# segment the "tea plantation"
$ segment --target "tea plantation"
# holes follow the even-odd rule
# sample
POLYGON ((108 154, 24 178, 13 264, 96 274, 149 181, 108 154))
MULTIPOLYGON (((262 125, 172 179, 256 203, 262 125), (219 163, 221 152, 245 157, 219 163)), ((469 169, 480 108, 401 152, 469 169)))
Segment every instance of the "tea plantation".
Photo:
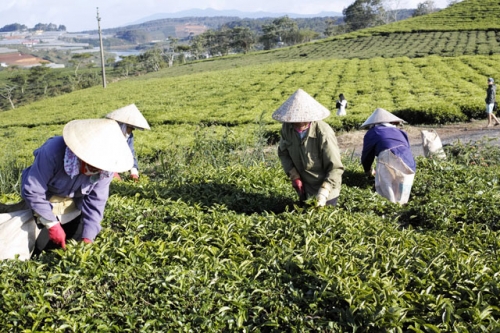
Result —
MULTIPOLYGON (((484 142, 447 146, 447 160, 417 158, 417 172, 409 203, 403 206, 388 202, 373 191, 374 180, 365 176, 358 159, 349 151, 342 155, 345 168, 339 206, 319 209, 300 205, 277 159, 276 143, 279 124, 271 120, 271 113, 298 88, 302 88, 332 111, 337 94, 344 93, 349 102, 346 118, 333 115, 325 120, 338 132, 356 129, 376 107, 387 108, 413 124, 438 124, 484 118, 484 101, 487 77, 499 78, 499 55, 479 53, 452 55, 423 54, 386 56, 380 47, 374 57, 281 57, 295 48, 202 62, 109 84, 107 88, 96 87, 44 100, 0 114, 0 202, 19 201, 19 172, 33 161, 32 151, 52 135, 60 135, 64 124, 71 119, 97 117, 134 102, 150 122, 152 130, 134 132, 142 175, 139 182, 113 181, 101 231, 93 245, 70 241, 66 249, 42 253, 28 261, 6 260, 0 262, 0 332, 500 332, 500 245, 498 205, 500 201, 500 148, 484 142)), ((416 50, 426 50, 428 43, 443 43, 443 35, 451 41, 461 28, 448 25, 453 16, 486 3, 494 11, 500 11, 500 5, 493 1, 466 0, 428 18, 430 39, 414 36, 419 18, 409 20, 401 31, 420 43, 416 50)), ((466 25, 467 31, 496 36, 497 20, 485 28, 478 14, 477 25, 466 25)), ((370 30, 346 37, 350 43, 384 35, 370 30)), ((329 45, 325 42, 301 46, 305 48, 329 45)), ((391 31, 386 37, 393 38, 398 29, 387 26, 391 31)))

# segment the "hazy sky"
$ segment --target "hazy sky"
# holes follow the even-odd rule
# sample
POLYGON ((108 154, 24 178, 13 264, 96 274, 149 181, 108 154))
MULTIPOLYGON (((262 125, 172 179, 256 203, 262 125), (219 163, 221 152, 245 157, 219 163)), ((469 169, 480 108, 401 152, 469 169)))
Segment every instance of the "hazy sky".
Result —
MULTIPOLYGON (((39 23, 53 23, 57 25, 64 24, 69 32, 97 29, 96 7, 99 7, 102 29, 122 26, 154 14, 163 13, 171 13, 191 9, 203 9, 210 8, 220 10, 238 10, 246 12, 253 12, 262 11, 278 13, 316 14, 322 11, 342 12, 343 9, 355 1, 353 0, 208 0, 204 1, 198 0, 65 0, 2 0, 0 7, 0 27, 13 23, 24 24, 30 28, 39 23)), ((392 9, 413 8, 425 0, 386 0, 392 9)), ((433 0, 437 7, 444 8, 448 5, 448 0, 433 0)))

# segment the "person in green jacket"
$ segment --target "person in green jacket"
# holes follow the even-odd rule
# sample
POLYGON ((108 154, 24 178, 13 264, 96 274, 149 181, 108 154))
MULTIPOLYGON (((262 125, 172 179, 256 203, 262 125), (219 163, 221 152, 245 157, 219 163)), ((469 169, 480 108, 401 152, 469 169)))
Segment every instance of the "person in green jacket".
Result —
POLYGON ((273 119, 282 122, 281 137, 278 149, 278 153, 283 169, 289 178, 301 201, 314 196, 317 200, 317 206, 336 205, 340 192, 344 168, 341 161, 340 152, 335 134, 332 128, 322 120, 330 115, 331 112, 300 88, 294 93, 272 114, 273 119))

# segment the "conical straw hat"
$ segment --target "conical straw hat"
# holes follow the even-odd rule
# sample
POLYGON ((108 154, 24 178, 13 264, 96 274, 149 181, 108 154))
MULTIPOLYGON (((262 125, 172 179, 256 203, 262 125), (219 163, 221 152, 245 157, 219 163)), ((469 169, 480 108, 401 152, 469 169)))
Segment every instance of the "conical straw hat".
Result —
POLYGON ((129 147, 117 122, 110 119, 85 119, 81 120, 73 120, 66 124, 63 130, 63 137, 66 144, 76 156, 85 162, 95 167, 105 171, 116 172, 123 172, 131 169, 134 163, 133 156, 129 147))
POLYGON ((407 123, 404 120, 394 115, 386 110, 381 108, 377 108, 361 126, 361 128, 368 127, 366 126, 382 123, 393 123, 391 122, 407 123))
POLYGON ((131 104, 111 112, 105 116, 106 118, 113 119, 119 122, 124 123, 133 127, 140 129, 145 129, 150 130, 150 127, 147 121, 142 114, 138 109, 135 104, 131 104))
POLYGON ((330 115, 330 111, 302 89, 299 89, 294 93, 272 114, 272 118, 278 121, 287 123, 310 122, 324 119, 330 115))

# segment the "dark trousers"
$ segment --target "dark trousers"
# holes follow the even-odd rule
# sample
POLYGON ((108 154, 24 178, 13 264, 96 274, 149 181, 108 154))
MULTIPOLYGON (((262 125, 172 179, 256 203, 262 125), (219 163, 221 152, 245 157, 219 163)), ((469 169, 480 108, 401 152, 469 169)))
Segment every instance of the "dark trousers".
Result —
MULTIPOLYGON (((60 248, 60 246, 52 242, 49 238, 48 229, 39 224, 39 226, 41 229, 39 236, 37 237, 35 249, 33 255, 38 254, 44 251, 60 248)), ((71 221, 61 225, 66 234, 66 240, 73 239, 77 240, 81 240, 83 229, 83 223, 81 223, 81 215, 71 221)))

